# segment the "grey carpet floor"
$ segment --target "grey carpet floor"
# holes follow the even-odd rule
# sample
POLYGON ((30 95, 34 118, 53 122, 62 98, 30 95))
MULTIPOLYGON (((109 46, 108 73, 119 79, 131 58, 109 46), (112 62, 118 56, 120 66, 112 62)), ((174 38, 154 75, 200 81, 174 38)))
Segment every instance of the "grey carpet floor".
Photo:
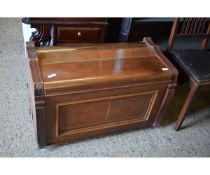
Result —
POLYGON ((205 157, 210 156, 210 108, 188 116, 184 124, 191 125, 191 126, 179 132, 174 132, 174 123, 164 126, 156 128, 141 129, 120 134, 91 139, 69 144, 50 146, 40 150, 37 147, 35 139, 32 121, 28 111, 29 104, 28 99, 27 86, 26 88, 27 79, 26 62, 24 50, 24 43, 22 33, 21 19, 0 18, 0 156, 5 157, 67 157, 65 156, 74 157, 82 157, 86 156, 91 157, 165 157, 169 156, 172 157, 191 157, 200 156, 205 157))

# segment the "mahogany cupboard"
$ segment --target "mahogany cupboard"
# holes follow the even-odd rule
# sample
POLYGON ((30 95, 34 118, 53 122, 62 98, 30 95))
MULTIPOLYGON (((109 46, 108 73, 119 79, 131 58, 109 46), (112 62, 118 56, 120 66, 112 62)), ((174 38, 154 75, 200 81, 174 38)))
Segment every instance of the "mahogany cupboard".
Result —
POLYGON ((27 43, 28 58, 30 79, 29 87, 31 99, 31 109, 37 135, 38 145, 41 147, 52 144, 72 141, 89 137, 143 127, 156 126, 160 124, 165 110, 173 95, 176 84, 177 75, 177 71, 174 67, 164 56, 148 37, 144 41, 137 43, 96 44, 88 45, 77 45, 69 47, 59 46, 35 48, 32 43, 27 43))

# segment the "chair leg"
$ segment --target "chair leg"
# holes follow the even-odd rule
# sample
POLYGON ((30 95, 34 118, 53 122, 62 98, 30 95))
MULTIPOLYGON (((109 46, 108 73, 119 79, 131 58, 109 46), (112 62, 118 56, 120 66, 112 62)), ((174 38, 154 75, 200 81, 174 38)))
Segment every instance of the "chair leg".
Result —
POLYGON ((185 115, 190 105, 193 98, 198 87, 198 84, 193 81, 192 80, 192 85, 190 90, 185 101, 180 113, 176 122, 176 131, 180 130, 182 124, 185 118, 185 115))

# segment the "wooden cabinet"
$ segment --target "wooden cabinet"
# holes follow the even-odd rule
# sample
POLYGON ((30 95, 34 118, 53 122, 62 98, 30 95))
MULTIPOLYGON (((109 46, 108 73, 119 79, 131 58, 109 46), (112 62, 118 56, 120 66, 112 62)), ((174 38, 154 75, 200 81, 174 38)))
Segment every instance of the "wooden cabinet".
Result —
POLYGON ((98 44, 86 46, 75 46, 67 47, 61 46, 42 48, 43 47, 36 48, 29 44, 27 47, 28 52, 30 69, 34 91, 35 109, 32 101, 33 116, 36 126, 38 142, 40 147, 47 145, 77 140, 98 135, 122 131, 141 127, 156 126, 160 124, 165 110, 173 95, 176 84, 177 72, 173 66, 153 43, 150 39, 145 39, 144 42, 135 43, 113 44, 98 44))
POLYGON ((107 20, 104 18, 23 18, 23 22, 31 25, 31 28, 35 28, 37 30, 36 31, 32 33, 31 40, 35 42, 35 46, 47 46, 51 45, 53 46, 58 45, 62 45, 74 43, 99 43, 104 42, 105 33, 106 27, 108 24, 107 20))

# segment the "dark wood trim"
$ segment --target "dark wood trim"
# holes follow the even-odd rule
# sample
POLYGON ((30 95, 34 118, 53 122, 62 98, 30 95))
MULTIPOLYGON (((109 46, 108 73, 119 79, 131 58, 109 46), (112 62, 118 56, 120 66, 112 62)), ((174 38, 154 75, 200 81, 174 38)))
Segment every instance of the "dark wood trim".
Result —
POLYGON ((167 89, 161 104, 161 106, 157 114, 157 116, 155 122, 153 124, 154 127, 160 126, 161 123, 164 116, 164 114, 173 97, 175 92, 175 89, 177 85, 175 82, 174 84, 170 84, 167 89))
POLYGON ((171 50, 174 44, 174 42, 178 28, 179 23, 180 19, 179 18, 175 18, 177 19, 174 19, 174 21, 171 32, 168 43, 167 48, 167 50, 171 50))
POLYGON ((162 101, 161 106, 157 114, 156 119, 153 125, 155 127, 159 126, 161 124, 163 117, 164 112, 166 111, 167 107, 171 101, 171 100, 174 95, 175 89, 177 85, 178 72, 174 65, 165 57, 158 46, 153 42, 151 38, 147 37, 148 38, 144 38, 145 43, 149 45, 154 47, 154 49, 158 55, 167 65, 171 70, 172 72, 172 76, 171 83, 169 84, 162 101))
POLYGON ((38 96, 44 96, 44 90, 43 79, 39 65, 37 56, 36 54, 34 42, 27 42, 26 44, 28 56, 29 62, 30 67, 32 76, 34 83, 35 97, 38 96))
POLYGON ((180 130, 182 124, 186 116, 186 114, 189 109, 191 103, 193 99, 198 88, 198 84, 192 79, 191 78, 190 85, 191 85, 190 90, 185 101, 181 111, 176 122, 176 131, 180 130))
POLYGON ((210 22, 209 22, 207 31, 206 35, 207 35, 202 41, 200 47, 201 49, 205 49, 209 39, 210 33, 210 22))
POLYGON ((30 23, 37 24, 41 24, 39 23, 46 24, 68 24, 72 25, 77 24, 81 24, 81 21, 82 21, 83 24, 88 25, 93 25, 91 24, 100 25, 108 25, 108 22, 104 19, 106 18, 87 18, 83 17, 82 20, 80 19, 82 18, 61 18, 63 17, 59 18, 58 17, 56 18, 22 18, 22 22, 26 24, 32 24, 30 23))
POLYGON ((32 80, 34 87, 34 94, 35 102, 36 116, 33 116, 36 131, 37 135, 38 145, 40 148, 45 146, 46 144, 46 106, 43 80, 36 53, 35 48, 34 42, 27 42, 26 45, 28 56, 28 61, 30 68, 33 81, 32 80))
POLYGON ((193 38, 191 37, 200 38, 205 38, 210 36, 209 34, 202 33, 200 34, 176 34, 176 37, 179 38, 193 38))
POLYGON ((46 106, 44 98, 43 98, 41 99, 39 100, 41 101, 36 100, 36 105, 35 103, 36 109, 36 116, 35 118, 36 126, 37 140, 39 148, 44 148, 42 147, 46 146, 46 106))

